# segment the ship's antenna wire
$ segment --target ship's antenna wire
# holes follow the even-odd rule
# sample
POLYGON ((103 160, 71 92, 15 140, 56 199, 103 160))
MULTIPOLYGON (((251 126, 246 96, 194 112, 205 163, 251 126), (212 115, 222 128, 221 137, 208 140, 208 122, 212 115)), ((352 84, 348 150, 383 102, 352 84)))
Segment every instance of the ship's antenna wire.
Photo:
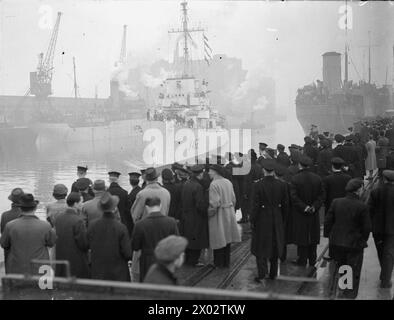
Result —
POLYGON ((362 80, 362 78, 359 73, 351 57, 349 57, 350 59, 350 61, 352 64, 360 80, 362 80))

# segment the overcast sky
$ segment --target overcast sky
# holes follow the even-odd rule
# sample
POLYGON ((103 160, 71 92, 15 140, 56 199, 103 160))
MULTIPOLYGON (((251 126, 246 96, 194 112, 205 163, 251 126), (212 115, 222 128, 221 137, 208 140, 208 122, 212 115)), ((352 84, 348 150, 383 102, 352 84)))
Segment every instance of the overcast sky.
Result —
MULTIPOLYGON (((109 95, 109 80, 114 63, 119 55, 123 24, 128 24, 127 49, 131 54, 134 64, 149 64, 160 58, 168 59, 171 51, 168 28, 180 26, 180 1, 112 1, 108 0, 74 1, 3 0, 0 4, 0 94, 24 95, 29 85, 29 72, 36 68, 38 52, 46 51, 52 29, 47 28, 55 23, 57 10, 63 12, 55 55, 54 64, 55 69, 53 85, 56 96, 71 96, 73 87, 72 74, 72 57, 76 56, 78 80, 81 97, 93 97, 96 84, 101 98, 109 95)), ((341 9, 346 1, 292 1, 288 2, 246 1, 189 1, 190 25, 203 26, 209 39, 209 43, 214 52, 242 59, 244 68, 251 71, 260 72, 275 78, 277 87, 277 100, 279 105, 286 105, 295 98, 297 88, 322 78, 322 54, 327 51, 344 52, 345 32, 340 26, 344 15, 341 9)), ((348 2, 352 9, 349 19, 348 38, 351 48, 350 78, 357 81, 367 76, 367 55, 368 31, 371 30, 373 80, 381 84, 386 82, 391 83, 393 76, 393 56, 394 5, 387 2, 371 3, 348 2)))

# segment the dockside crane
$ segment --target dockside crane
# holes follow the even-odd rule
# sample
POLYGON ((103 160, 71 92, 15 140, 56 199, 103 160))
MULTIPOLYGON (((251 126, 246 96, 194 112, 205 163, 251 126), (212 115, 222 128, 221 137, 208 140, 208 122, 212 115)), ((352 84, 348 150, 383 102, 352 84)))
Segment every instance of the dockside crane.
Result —
POLYGON ((123 28, 123 34, 122 38, 120 54, 119 59, 115 64, 116 67, 122 65, 126 62, 126 47, 127 29, 127 25, 124 25, 123 28))
POLYGON ((39 54, 39 60, 38 65, 36 71, 30 73, 30 94, 37 96, 35 97, 46 98, 52 94, 52 88, 53 66, 53 62, 56 45, 58 34, 60 21, 62 13, 58 11, 56 22, 52 32, 48 48, 47 49, 46 54, 42 53, 39 54))

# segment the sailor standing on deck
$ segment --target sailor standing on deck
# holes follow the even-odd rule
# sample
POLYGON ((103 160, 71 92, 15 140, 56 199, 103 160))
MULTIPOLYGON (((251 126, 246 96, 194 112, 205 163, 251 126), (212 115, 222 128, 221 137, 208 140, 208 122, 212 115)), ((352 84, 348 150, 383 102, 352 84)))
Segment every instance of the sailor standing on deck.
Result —
POLYGON ((270 279, 275 279, 278 272, 278 260, 282 255, 285 244, 284 224, 288 211, 288 197, 286 185, 275 177, 274 169, 276 163, 272 160, 265 160, 263 164, 264 177, 259 181, 253 184, 252 201, 252 208, 250 220, 251 226, 253 231, 252 236, 252 245, 251 250, 252 254, 256 256, 258 275, 254 280, 259 282, 269 275, 270 279), (268 271, 268 259, 270 262, 270 268, 268 271))
POLYGON ((90 179, 86 178, 88 167, 86 166, 77 166, 77 173, 78 179, 73 183, 71 188, 71 192, 79 192, 77 185, 78 182, 84 181, 88 182, 89 186, 88 192, 93 198, 95 195, 92 189, 92 182, 90 179))
POLYGON ((210 248, 213 249, 214 259, 214 266, 221 268, 228 268, 230 265, 230 244, 236 242, 241 242, 241 236, 237 227, 234 207, 236 202, 234 191, 231 182, 223 177, 223 169, 219 164, 214 164, 210 166, 209 174, 212 180, 209 189, 209 207, 208 211, 209 237, 210 248))

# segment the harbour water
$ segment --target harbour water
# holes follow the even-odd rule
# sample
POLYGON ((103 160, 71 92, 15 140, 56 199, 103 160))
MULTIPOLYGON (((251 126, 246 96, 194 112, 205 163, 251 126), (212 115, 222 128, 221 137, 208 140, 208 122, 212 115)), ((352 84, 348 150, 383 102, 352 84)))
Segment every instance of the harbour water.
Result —
MULTIPOLYGON (((112 170, 121 171, 120 184, 126 191, 130 189, 127 173, 139 167, 145 167, 141 155, 141 150, 129 141, 117 141, 116 143, 96 144, 91 143, 64 145, 37 146, 33 145, 20 147, 16 145, 8 148, 1 149, 0 158, 0 213, 9 209, 10 203, 7 198, 13 188, 20 187, 26 192, 33 193, 40 203, 36 214, 41 218, 45 218, 45 207, 47 203, 54 201, 52 197, 53 186, 58 183, 64 183, 69 189, 76 178, 76 166, 81 164, 89 166, 88 177, 92 180, 99 179, 108 180, 107 171, 112 170)), ((276 123, 270 131, 254 130, 252 134, 252 146, 257 151, 259 141, 265 141, 270 147, 275 148, 277 143, 281 143, 287 146, 293 143, 302 144, 304 134, 296 118, 290 118, 286 121, 276 123)))

